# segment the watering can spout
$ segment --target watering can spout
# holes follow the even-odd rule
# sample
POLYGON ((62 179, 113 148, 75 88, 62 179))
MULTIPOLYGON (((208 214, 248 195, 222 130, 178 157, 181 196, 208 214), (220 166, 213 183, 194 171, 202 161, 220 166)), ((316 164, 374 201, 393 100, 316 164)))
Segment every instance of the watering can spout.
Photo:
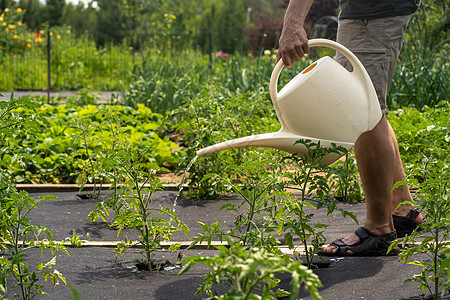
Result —
MULTIPOLYGON (((306 154, 308 151, 304 144, 295 142, 302 140, 310 140, 314 143, 320 143, 321 147, 332 147, 332 143, 350 150, 354 144, 345 142, 337 142, 304 137, 281 130, 277 132, 275 132, 255 135, 234 139, 210 146, 197 151, 197 156, 200 157, 213 153, 233 148, 248 147, 263 147, 276 149, 301 156, 306 154)), ((322 161, 323 163, 328 164, 332 163, 338 159, 339 159, 340 155, 336 153, 329 153, 322 161)))

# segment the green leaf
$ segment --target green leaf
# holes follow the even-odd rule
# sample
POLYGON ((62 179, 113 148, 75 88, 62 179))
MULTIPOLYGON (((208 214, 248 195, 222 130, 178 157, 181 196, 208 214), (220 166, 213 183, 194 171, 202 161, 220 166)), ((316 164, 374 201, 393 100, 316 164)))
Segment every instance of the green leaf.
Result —
POLYGON ((288 245, 289 249, 293 249, 294 247, 293 241, 293 237, 291 233, 289 232, 288 232, 284 235, 285 243, 288 245))

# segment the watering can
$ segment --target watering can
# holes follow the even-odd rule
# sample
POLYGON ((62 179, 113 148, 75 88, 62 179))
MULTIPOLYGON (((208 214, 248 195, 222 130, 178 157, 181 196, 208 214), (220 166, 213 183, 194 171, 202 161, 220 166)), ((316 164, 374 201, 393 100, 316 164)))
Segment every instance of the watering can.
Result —
MULTIPOLYGON (((278 118, 282 128, 277 132, 254 135, 230 140, 201 149, 196 153, 199 157, 227 149, 242 147, 265 147, 277 149, 301 156, 306 154, 308 150, 303 143, 295 143, 300 140, 310 140, 324 148, 331 148, 333 143, 350 150, 360 135, 373 129, 381 119, 382 114, 376 93, 371 80, 363 65, 355 55, 345 47, 338 43, 327 39, 314 39, 309 41, 309 47, 323 46, 338 51, 348 59, 353 67, 354 71, 350 72, 333 59, 327 56, 320 58, 297 75, 278 92, 277 84, 279 76, 284 66, 281 59, 276 65, 270 79, 270 95, 278 118)), ((321 160, 322 163, 330 164, 337 160, 341 155, 334 153, 330 153, 321 160)))

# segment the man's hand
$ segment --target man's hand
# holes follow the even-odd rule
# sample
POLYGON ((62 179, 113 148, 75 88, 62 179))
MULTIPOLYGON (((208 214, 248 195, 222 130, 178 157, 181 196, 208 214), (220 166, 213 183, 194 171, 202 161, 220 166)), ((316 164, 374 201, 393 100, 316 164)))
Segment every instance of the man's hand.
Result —
POLYGON ((297 61, 306 54, 309 53, 308 37, 303 25, 306 17, 314 0, 291 0, 285 14, 283 28, 279 43, 279 47, 277 55, 277 63, 281 58, 286 67, 292 67, 293 61, 297 61))
POLYGON ((291 28, 284 28, 283 33, 280 38, 279 45, 277 56, 277 63, 281 58, 286 67, 292 67, 294 61, 299 61, 299 59, 309 52, 309 48, 307 35, 303 27, 297 29, 291 28))

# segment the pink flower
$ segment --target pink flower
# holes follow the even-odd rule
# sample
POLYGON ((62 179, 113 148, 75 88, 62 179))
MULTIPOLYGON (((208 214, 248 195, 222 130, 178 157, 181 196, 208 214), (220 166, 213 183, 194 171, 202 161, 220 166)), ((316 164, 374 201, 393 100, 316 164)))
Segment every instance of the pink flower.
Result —
POLYGON ((222 57, 220 56, 225 57, 226 57, 230 54, 220 51, 219 51, 214 55, 217 57, 222 57))

